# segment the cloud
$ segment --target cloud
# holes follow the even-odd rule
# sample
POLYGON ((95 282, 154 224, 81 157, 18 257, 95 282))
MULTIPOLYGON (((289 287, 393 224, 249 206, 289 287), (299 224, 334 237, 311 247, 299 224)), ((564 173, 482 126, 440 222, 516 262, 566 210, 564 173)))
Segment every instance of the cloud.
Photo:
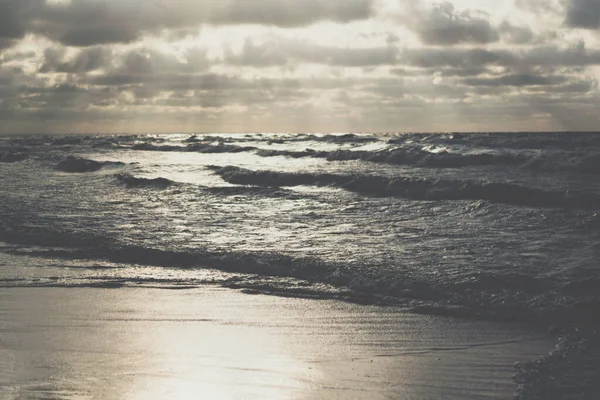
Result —
POLYGON ((575 93, 588 93, 596 91, 598 88, 598 80, 595 78, 571 78, 571 81, 563 85, 556 86, 544 88, 545 93, 556 93, 560 94, 575 93))
POLYGON ((80 74, 100 70, 104 73, 99 76, 130 76, 129 81, 136 81, 135 76, 144 75, 183 73, 192 73, 206 70, 210 64, 205 50, 193 48, 188 49, 179 56, 150 48, 138 48, 119 53, 107 46, 98 46, 81 49, 73 55, 69 55, 66 48, 61 46, 47 48, 44 52, 44 60, 39 70, 40 73, 69 73, 80 74))
POLYGON ((567 6, 566 24, 571 27, 589 29, 596 29, 600 27, 600 2, 597 0, 570 0, 567 6))
POLYGON ((531 28, 524 26, 520 26, 514 25, 508 21, 504 21, 499 27, 499 31, 505 42, 512 44, 519 44, 517 45, 527 44, 533 42, 535 38, 535 35, 531 28))
POLYGON ((468 68, 479 67, 496 63, 502 58, 498 52, 485 49, 443 48, 411 48, 403 51, 400 57, 400 61, 408 65, 424 68, 439 68, 443 67, 460 68, 468 68))
POLYGON ((517 87, 530 86, 545 86, 558 85, 567 82, 568 78, 564 76, 538 76, 526 74, 513 74, 509 75, 504 75, 499 77, 487 78, 470 78, 464 79, 460 82, 469 86, 513 86, 517 87))
POLYGON ((499 41, 499 35, 497 30, 489 21, 487 15, 481 12, 465 11, 460 12, 456 11, 452 3, 448 2, 443 2, 428 10, 422 9, 417 6, 412 6, 411 14, 403 17, 402 20, 408 26, 417 34, 423 43, 430 45, 456 45, 465 43, 478 44, 487 44, 499 41))
POLYGON ((472 67, 466 66, 464 68, 456 67, 458 68, 448 67, 424 68, 394 68, 390 69, 390 73, 394 75, 406 77, 427 76, 426 75, 448 77, 467 77, 476 76, 484 74, 494 74, 494 71, 488 68, 481 66, 472 67))
POLYGON ((396 47, 390 46, 359 48, 346 48, 320 45, 316 43, 298 40, 272 39, 262 44, 256 45, 250 39, 246 41, 240 53, 236 54, 229 50, 225 55, 224 61, 234 65, 261 67, 287 65, 285 64, 313 63, 337 66, 358 67, 393 64, 397 61, 398 51, 396 47))
POLYGON ((44 0, 0 0, 0 39, 18 39, 23 37, 27 31, 27 25, 35 10, 44 5, 44 0))
POLYGON ((255 24, 284 27, 300 27, 327 20, 343 23, 370 18, 374 14, 372 0, 244 0, 150 1, 81 0, 64 3, 50 3, 43 0, 0 0, 0 39, 13 39, 22 38, 27 32, 45 36, 64 45, 82 47, 115 43, 130 43, 139 39, 145 34, 160 32, 167 29, 186 32, 186 28, 198 27, 204 24, 222 25, 255 24))
POLYGON ((271 25, 287 27, 305 26, 323 20, 329 20, 343 23, 358 20, 366 19, 372 16, 374 11, 371 0, 330 0, 326 1, 318 0, 255 0, 251 1, 239 0, 226 0, 221 2, 213 2, 209 0, 204 2, 208 10, 208 22, 220 24, 237 24, 241 23, 271 25), (214 3, 218 3, 222 6, 215 6, 214 3))
POLYGON ((110 64, 112 57, 112 53, 111 49, 103 47, 96 47, 88 48, 80 52, 73 58, 68 59, 66 49, 61 47, 50 47, 45 50, 44 55, 44 61, 38 72, 43 73, 53 72, 66 73, 80 73, 93 71, 104 68, 110 64))
POLYGON ((505 49, 459 48, 418 48, 406 49, 400 54, 399 61, 409 65, 422 68, 448 68, 475 69, 483 67, 500 67, 516 71, 525 71, 538 68, 581 67, 596 65, 600 65, 600 50, 588 50, 582 41, 576 45, 564 48, 555 45, 531 47, 519 50, 505 49))
POLYGON ((553 15, 560 14, 564 12, 563 8, 560 2, 561 0, 516 0, 515 4, 517 8, 525 11, 533 13, 539 16, 548 14, 553 15))
POLYGON ((535 114, 548 114, 544 127, 585 127, 600 118, 592 113, 600 102, 597 73, 600 69, 600 54, 595 35, 572 28, 600 29, 598 0, 518 0, 507 2, 446 1, 370 0, 241 0, 151 1, 83 0, 59 1, 35 0, 0 0, 0 130, 110 131, 159 130, 278 130, 401 129, 414 130, 485 130, 501 125, 507 129, 535 128, 535 114), (488 12, 458 7, 483 6, 488 12), (404 14, 398 17, 399 1, 404 14))

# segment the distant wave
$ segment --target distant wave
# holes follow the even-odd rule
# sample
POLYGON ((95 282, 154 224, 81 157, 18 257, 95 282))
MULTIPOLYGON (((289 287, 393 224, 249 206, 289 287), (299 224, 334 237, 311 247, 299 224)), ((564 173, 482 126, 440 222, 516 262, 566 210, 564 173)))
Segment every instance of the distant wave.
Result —
POLYGON ((175 152, 220 153, 230 153, 253 152, 262 157, 272 157, 281 156, 293 158, 321 158, 330 161, 359 161, 426 168, 457 168, 487 166, 504 166, 544 172, 559 172, 600 173, 600 153, 594 154, 557 152, 541 156, 530 152, 506 153, 468 153, 450 152, 446 150, 434 153, 424 150, 413 145, 372 151, 340 149, 333 151, 318 151, 308 148, 304 150, 288 150, 259 148, 254 146, 242 146, 219 143, 198 142, 194 141, 184 146, 170 145, 158 145, 151 143, 142 143, 134 144, 131 148, 135 150, 175 152))
POLYGON ((404 143, 408 140, 423 141, 440 144, 453 145, 459 144, 463 145, 472 146, 494 148, 521 149, 534 149, 545 150, 554 149, 563 151, 566 150, 585 150, 594 148, 600 151, 600 135, 592 133, 560 132, 536 133, 482 133, 463 133, 441 134, 432 135, 430 134, 409 134, 390 139, 390 143, 404 143))
POLYGON ((255 147, 247 146, 241 146, 220 144, 200 143, 193 143, 186 146, 164 145, 157 145, 149 143, 140 143, 132 146, 132 150, 157 151, 163 151, 167 152, 176 151, 194 152, 203 153, 237 153, 251 151, 256 149, 255 147))
POLYGON ((28 154, 17 152, 10 151, 6 151, 4 152, 0 152, 0 163, 11 163, 18 162, 26 160, 29 156, 28 154))
POLYGON ((161 188, 166 188, 176 183, 166 178, 159 177, 150 179, 148 178, 135 177, 130 174, 126 173, 121 173, 116 175, 115 174, 116 179, 127 187, 130 188, 146 187, 161 188))
POLYGON ((344 134, 329 134, 321 136, 310 134, 303 137, 304 140, 318 141, 341 144, 344 143, 357 143, 361 144, 375 142, 379 141, 378 136, 371 134, 361 134, 348 133, 344 134))
POLYGON ((393 148, 376 151, 344 150, 328 151, 316 151, 309 149, 302 151, 294 151, 263 149, 256 150, 256 154, 263 157, 282 156, 297 158, 309 157, 326 159, 330 161, 352 161, 356 160, 397 165, 432 168, 456 168, 486 166, 502 166, 519 168, 544 172, 567 172, 596 173, 600 172, 600 154, 587 155, 559 154, 543 157, 527 153, 509 154, 494 154, 490 153, 470 154, 453 153, 446 151, 433 153, 415 148, 393 148))
POLYGON ((532 207, 546 207, 596 209, 600 209, 600 198, 597 194, 583 191, 573 192, 546 191, 507 183, 481 183, 445 180, 418 179, 414 178, 359 175, 341 175, 321 173, 289 173, 273 171, 254 171, 233 166, 223 167, 213 167, 212 170, 226 181, 233 184, 279 187, 304 185, 323 186, 334 186, 365 195, 380 197, 401 197, 416 200, 485 200, 490 202, 532 207))
POLYGON ((125 164, 120 162, 105 161, 103 162, 86 159, 72 156, 68 156, 63 160, 57 163, 54 168, 59 171, 71 173, 78 173, 95 172, 108 167, 117 168, 125 166, 125 164))

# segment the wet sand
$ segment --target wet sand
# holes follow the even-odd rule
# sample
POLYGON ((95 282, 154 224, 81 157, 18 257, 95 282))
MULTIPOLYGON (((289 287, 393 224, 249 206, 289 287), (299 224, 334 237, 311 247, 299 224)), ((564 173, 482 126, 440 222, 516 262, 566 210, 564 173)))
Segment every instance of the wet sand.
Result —
POLYGON ((184 290, 67 288, 0 288, 0 399, 373 399, 511 399, 516 386, 512 379, 515 362, 529 360, 547 352, 554 346, 554 338, 539 338, 543 333, 505 324, 416 315, 391 307, 363 306, 337 302, 249 295, 226 289, 210 288, 184 290))

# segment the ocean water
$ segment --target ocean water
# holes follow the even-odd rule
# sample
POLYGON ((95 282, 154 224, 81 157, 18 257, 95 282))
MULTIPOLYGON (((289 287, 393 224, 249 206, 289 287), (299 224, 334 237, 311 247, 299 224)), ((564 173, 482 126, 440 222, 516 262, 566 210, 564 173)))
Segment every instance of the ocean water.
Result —
POLYGON ((544 325, 565 334, 552 354, 518 367, 519 398, 599 398, 600 345, 595 331, 600 321, 600 135, 567 133, 529 134, 476 134, 273 134, 104 136, 12 136, 0 138, 0 287, 155 287, 173 289, 213 285, 237 288, 250 292, 400 306, 419 313, 526 322, 544 325))

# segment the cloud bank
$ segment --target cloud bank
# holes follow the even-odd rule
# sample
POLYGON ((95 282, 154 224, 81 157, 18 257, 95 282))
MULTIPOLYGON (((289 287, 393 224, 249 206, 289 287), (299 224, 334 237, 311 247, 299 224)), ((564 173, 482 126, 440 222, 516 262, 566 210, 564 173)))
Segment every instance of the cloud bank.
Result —
POLYGON ((486 2, 472 0, 414 2, 391 0, 226 0, 220 1, 0 0, 0 132, 303 131, 432 131, 595 130, 600 122, 597 112, 600 57, 600 2, 593 0, 486 2))

